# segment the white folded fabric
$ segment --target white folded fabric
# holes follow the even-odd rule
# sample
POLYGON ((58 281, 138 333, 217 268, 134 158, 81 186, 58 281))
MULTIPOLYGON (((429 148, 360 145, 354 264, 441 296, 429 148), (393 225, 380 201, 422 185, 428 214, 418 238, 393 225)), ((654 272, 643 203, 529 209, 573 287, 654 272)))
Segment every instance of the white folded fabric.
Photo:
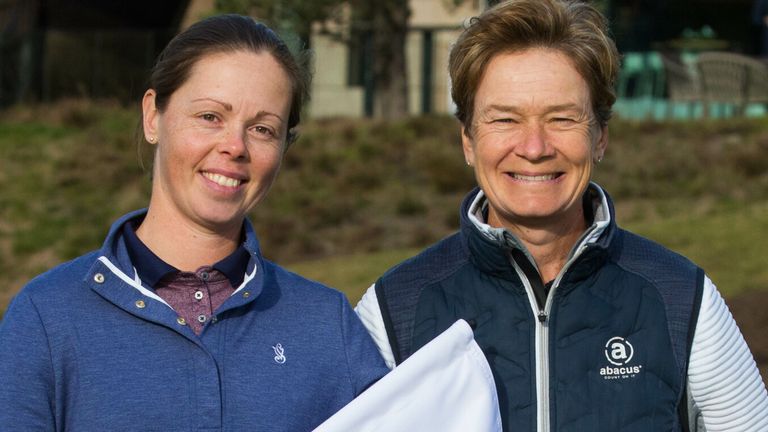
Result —
POLYGON ((494 432, 502 430, 495 385, 490 368, 481 350, 474 340, 471 328, 465 321, 459 320, 443 333, 416 352, 404 362, 317 428, 314 432, 404 432, 408 431, 431 432, 494 432))

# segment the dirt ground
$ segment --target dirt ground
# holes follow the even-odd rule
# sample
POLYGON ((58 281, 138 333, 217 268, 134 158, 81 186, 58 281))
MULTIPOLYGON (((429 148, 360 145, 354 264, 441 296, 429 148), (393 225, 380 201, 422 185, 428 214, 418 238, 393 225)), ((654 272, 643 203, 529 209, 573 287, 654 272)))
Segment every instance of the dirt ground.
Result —
POLYGON ((768 383, 768 291, 763 290, 745 293, 734 297, 728 298, 726 301, 748 344, 760 369, 764 382, 768 383))

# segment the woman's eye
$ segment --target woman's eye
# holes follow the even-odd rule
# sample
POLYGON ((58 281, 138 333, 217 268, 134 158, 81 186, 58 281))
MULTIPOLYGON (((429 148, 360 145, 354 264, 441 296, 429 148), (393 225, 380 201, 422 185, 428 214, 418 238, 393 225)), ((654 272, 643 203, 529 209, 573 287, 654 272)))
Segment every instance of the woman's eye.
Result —
POLYGON ((262 135, 266 135, 272 137, 275 135, 273 131, 269 128, 264 126, 256 126, 252 129, 257 133, 262 135))
POLYGON ((201 115, 200 114, 200 118, 204 120, 209 122, 213 122, 217 120, 217 118, 214 114, 210 113, 205 113, 201 115))
POLYGON ((565 117, 559 117, 553 119, 554 121, 562 123, 571 123, 575 121, 574 119, 565 117))

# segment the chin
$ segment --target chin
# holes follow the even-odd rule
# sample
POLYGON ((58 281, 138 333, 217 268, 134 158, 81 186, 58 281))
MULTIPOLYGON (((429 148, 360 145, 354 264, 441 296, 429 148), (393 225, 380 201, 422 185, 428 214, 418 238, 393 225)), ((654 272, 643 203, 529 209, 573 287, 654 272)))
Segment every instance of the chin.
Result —
POLYGON ((557 206, 550 203, 539 202, 532 200, 531 201, 527 201, 525 207, 517 206, 509 206, 513 213, 522 217, 551 217, 562 211, 562 207, 557 206))
POLYGON ((219 230, 228 228, 234 225, 240 225, 246 217, 244 213, 230 211, 228 212, 204 212, 197 215, 203 224, 215 230, 219 230))

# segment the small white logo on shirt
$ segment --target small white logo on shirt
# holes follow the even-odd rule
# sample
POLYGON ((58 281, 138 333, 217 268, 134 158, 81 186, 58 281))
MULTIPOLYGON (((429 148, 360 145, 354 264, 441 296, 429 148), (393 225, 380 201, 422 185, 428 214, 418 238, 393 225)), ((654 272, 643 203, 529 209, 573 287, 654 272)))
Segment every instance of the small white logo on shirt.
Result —
POLYGON ((609 339, 605 346, 604 351, 605 356, 611 365, 606 365, 600 369, 600 375, 607 379, 621 379, 632 378, 641 372, 643 365, 629 365, 634 355, 634 348, 629 341, 621 337, 614 337, 609 339))
POLYGON ((281 364, 285 363, 286 359, 284 355, 284 349, 281 344, 282 343, 277 343, 276 345, 272 347, 274 351, 275 355, 274 360, 276 363, 281 364))

